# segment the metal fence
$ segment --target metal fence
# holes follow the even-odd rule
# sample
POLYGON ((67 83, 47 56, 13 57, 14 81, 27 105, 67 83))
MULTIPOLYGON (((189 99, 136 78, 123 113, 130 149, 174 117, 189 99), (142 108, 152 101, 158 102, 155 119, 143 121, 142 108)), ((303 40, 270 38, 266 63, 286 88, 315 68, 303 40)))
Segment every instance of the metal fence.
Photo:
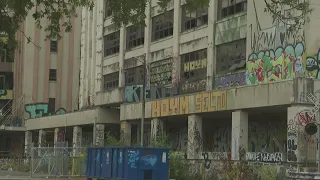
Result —
POLYGON ((85 176, 86 158, 86 148, 80 147, 81 148, 63 147, 33 147, 31 150, 31 163, 30 161, 31 168, 30 173, 31 171, 31 177, 60 177, 69 176, 67 177, 74 176, 85 176))

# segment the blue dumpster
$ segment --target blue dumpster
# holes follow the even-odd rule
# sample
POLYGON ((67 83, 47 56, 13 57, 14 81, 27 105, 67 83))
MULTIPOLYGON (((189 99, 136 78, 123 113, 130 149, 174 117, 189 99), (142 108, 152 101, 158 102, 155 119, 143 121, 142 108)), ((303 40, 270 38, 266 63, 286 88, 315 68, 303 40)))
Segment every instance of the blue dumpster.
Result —
POLYGON ((105 179, 112 180, 110 179, 125 180, 169 180, 169 163, 168 161, 169 149, 163 148, 137 147, 92 147, 87 149, 86 176, 89 179, 95 178, 96 179, 105 179))

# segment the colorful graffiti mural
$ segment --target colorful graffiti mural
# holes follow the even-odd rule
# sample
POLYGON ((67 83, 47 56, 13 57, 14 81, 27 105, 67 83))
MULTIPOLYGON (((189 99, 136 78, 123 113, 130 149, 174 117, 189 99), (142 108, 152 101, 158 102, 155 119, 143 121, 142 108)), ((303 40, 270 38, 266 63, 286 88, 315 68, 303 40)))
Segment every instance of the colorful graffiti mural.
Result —
POLYGON ((214 89, 218 90, 222 90, 230 88, 239 87, 237 86, 242 86, 246 85, 246 79, 245 72, 240 72, 238 73, 233 74, 217 77, 215 79, 215 84, 214 89))
MULTIPOLYGON (((30 115, 29 118, 31 118, 29 119, 42 117, 54 115, 49 112, 49 107, 48 103, 37 103, 35 104, 27 104, 25 107, 25 111, 30 115)), ((66 112, 67 111, 63 108, 59 108, 54 114, 55 115, 65 114, 66 112)))
POLYGON ((319 49, 317 54, 315 56, 311 56, 306 58, 306 63, 307 77, 313 77, 317 79, 320 79, 319 75, 320 69, 320 49, 319 49))
POLYGON ((303 56, 305 49, 303 43, 298 43, 295 45, 288 45, 284 48, 279 46, 276 50, 272 50, 261 51, 257 53, 252 53, 249 57, 247 62, 246 75, 246 82, 248 85, 252 85, 261 83, 265 83, 287 79, 295 78, 296 73, 304 74, 305 70, 303 60, 303 56))
POLYGON ((0 99, 12 99, 13 96, 11 95, 13 95, 12 90, 1 89, 0 92, 0 99))

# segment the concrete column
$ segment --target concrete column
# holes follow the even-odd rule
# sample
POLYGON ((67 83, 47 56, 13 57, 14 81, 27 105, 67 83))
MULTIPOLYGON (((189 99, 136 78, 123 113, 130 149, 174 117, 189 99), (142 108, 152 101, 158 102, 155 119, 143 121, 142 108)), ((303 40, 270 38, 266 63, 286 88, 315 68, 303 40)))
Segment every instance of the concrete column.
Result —
POLYGON ((244 157, 240 156, 239 150, 240 151, 247 152, 248 148, 248 113, 243 111, 234 111, 236 112, 232 112, 232 137, 231 146, 232 156, 232 160, 240 160, 240 158, 245 158, 246 156, 244 153, 244 157))
POLYGON ((174 19, 173 38, 173 55, 172 60, 173 58, 172 67, 172 85, 173 87, 177 87, 178 86, 178 82, 180 78, 180 70, 181 66, 180 59, 180 41, 181 23, 181 0, 174 0, 174 15, 173 19, 174 19))
MULTIPOLYGON (((120 132, 121 140, 123 140, 127 145, 131 145, 131 123, 127 121, 122 121, 121 123, 121 127, 120 132)), ((137 134, 140 134, 140 132, 137 132, 137 134)))
POLYGON ((119 54, 119 62, 118 60, 119 64, 119 87, 124 87, 125 85, 125 74, 123 66, 124 68, 124 55, 126 47, 126 28, 122 27, 120 29, 120 37, 119 54))
POLYGON ((198 115, 193 114, 188 116, 188 134, 187 153, 187 158, 190 159, 196 159, 200 158, 201 153, 203 149, 202 127, 202 117, 198 115))
POLYGON ((59 131, 62 131, 58 128, 55 128, 54 133, 54 147, 58 147, 60 145, 58 145, 61 140, 60 138, 62 137, 58 137, 62 134, 60 134, 61 132, 59 131))
POLYGON ((78 126, 74 126, 76 127, 73 127, 73 154, 74 156, 78 156, 79 154, 79 147, 83 146, 82 145, 81 143, 82 139, 82 127, 78 126))
POLYGON ((26 131, 25 134, 25 153, 26 157, 31 157, 32 140, 32 132, 30 131, 26 131))
POLYGON ((305 134, 305 126, 308 122, 315 121, 315 115, 308 115, 308 114, 312 108, 313 107, 305 106, 293 106, 288 108, 287 113, 287 124, 288 128, 287 133, 287 158, 288 162, 294 162, 301 163, 311 159, 315 159, 316 157, 314 153, 317 144, 316 136, 309 136, 305 134), (309 148, 314 150, 308 152, 309 148))
POLYGON ((216 67, 216 61, 209 60, 212 59, 216 59, 215 46, 215 32, 217 15, 216 8, 218 4, 218 1, 216 1, 212 0, 211 2, 210 0, 208 11, 208 33, 208 41, 207 60, 207 90, 211 90, 215 88, 213 85, 215 80, 214 75, 216 67))
POLYGON ((104 144, 105 127, 105 125, 103 124, 96 124, 94 128, 95 128, 94 135, 95 139, 93 140, 96 142, 94 142, 96 146, 103 146, 104 144))
MULTIPOLYGON (((150 48, 151 41, 152 27, 151 8, 151 1, 146 1, 148 2, 145 9, 145 16, 146 14, 145 22, 146 26, 145 29, 144 44, 144 48, 145 58, 146 64, 149 64, 150 62, 151 57, 150 48)), ((146 86, 147 88, 150 87, 150 71, 147 71, 146 82, 146 86)))
POLYGON ((93 33, 96 33, 96 53, 95 57, 96 59, 96 63, 95 68, 96 66, 95 75, 95 91, 96 93, 101 91, 102 89, 102 77, 103 71, 102 73, 103 64, 102 66, 103 58, 103 34, 104 14, 103 16, 104 8, 103 10, 105 1, 103 0, 97 0, 95 5, 97 13, 98 13, 97 18, 96 32, 93 33))
POLYGON ((40 131, 39 129, 39 133, 38 146, 39 147, 38 154, 40 156, 42 156, 42 151, 45 149, 40 149, 46 147, 46 131, 42 129, 40 131))
POLYGON ((158 118, 155 118, 151 120, 151 138, 153 139, 150 139, 154 142, 160 141, 163 136, 164 130, 164 121, 158 118))

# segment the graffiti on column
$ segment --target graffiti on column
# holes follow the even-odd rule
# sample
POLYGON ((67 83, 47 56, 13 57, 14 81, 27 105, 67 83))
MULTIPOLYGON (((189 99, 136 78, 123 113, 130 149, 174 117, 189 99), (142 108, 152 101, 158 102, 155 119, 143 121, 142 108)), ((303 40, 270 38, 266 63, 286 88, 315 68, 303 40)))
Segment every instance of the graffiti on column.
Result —
POLYGON ((200 131, 199 131, 197 122, 194 122, 194 123, 191 127, 188 132, 188 147, 187 149, 190 154, 199 154, 202 150, 203 141, 201 136, 200 131))
POLYGON ((104 130, 104 126, 100 127, 98 124, 95 128, 96 128, 96 142, 95 142, 97 146, 103 146, 104 144, 104 135, 105 131, 104 130))
POLYGON ((210 161, 209 156, 207 152, 203 152, 202 154, 204 161, 204 166, 206 169, 210 169, 211 165, 211 159, 210 161))

